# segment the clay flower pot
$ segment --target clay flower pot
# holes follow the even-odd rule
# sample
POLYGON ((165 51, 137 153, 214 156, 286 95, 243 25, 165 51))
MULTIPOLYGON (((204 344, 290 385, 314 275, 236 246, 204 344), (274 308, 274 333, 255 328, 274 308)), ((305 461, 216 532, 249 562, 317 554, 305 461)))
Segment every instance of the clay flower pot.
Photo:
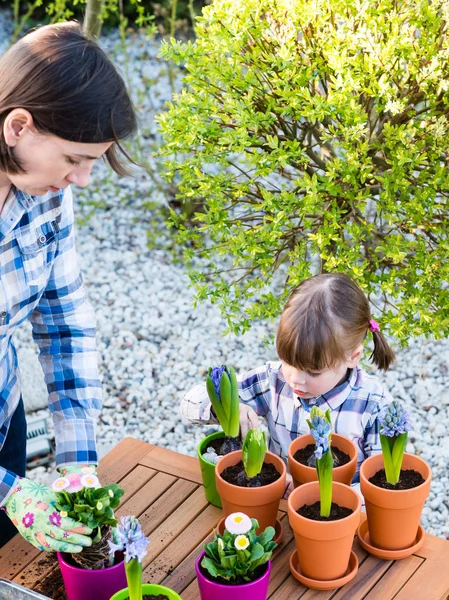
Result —
POLYGON ((371 544, 376 547, 386 550, 399 550, 408 548, 414 544, 416 539, 423 505, 430 491, 431 473, 429 465, 422 459, 412 454, 404 453, 402 470, 412 469, 420 473, 424 480, 420 486, 406 490, 387 490, 372 484, 369 480, 376 472, 384 468, 383 455, 379 454, 370 457, 361 464, 360 477, 361 492, 365 498, 369 533, 371 544))
POLYGON ((232 600, 266 600, 268 592, 269 580, 271 569, 271 560, 266 563, 267 568, 264 574, 257 580, 241 585, 228 585, 220 584, 208 578, 201 572, 199 567, 205 551, 197 558, 195 566, 197 577, 201 600, 228 600, 232 597, 232 600))
POLYGON ((361 507, 361 500, 359 495, 349 486, 336 482, 332 482, 332 501, 343 507, 351 508, 354 512, 347 517, 337 521, 315 521, 299 515, 296 511, 305 504, 310 505, 320 500, 319 482, 310 482, 300 486, 291 493, 288 499, 288 516, 290 525, 294 533, 299 565, 302 574, 312 580, 337 580, 343 577, 347 571, 355 532, 359 524, 361 507))
MULTIPOLYGON (((168 600, 182 600, 180 595, 168 588, 164 586, 153 584, 142 584, 142 595, 165 595, 168 600)), ((112 596, 109 600, 126 600, 129 598, 129 594, 128 587, 119 591, 112 596)))
POLYGON ((243 512, 251 518, 257 519, 260 531, 269 526, 275 527, 280 500, 285 491, 286 467, 283 461, 273 453, 267 451, 264 462, 273 464, 281 476, 278 480, 266 486, 251 488, 237 486, 227 482, 221 477, 221 473, 228 467, 238 464, 242 459, 242 451, 238 450, 222 457, 215 468, 217 490, 221 498, 225 517, 236 512, 243 512))
MULTIPOLYGON (((315 440, 310 433, 299 437, 292 441, 289 447, 288 454, 288 461, 289 471, 292 477, 293 483, 295 488, 302 484, 318 480, 316 468, 307 466, 302 464, 293 458, 295 453, 299 450, 311 444, 315 444, 315 440)), ((332 447, 337 448, 350 456, 350 461, 344 465, 338 467, 334 467, 332 471, 332 480, 349 486, 355 474, 357 465, 358 451, 356 445, 348 438, 338 434, 332 433, 332 447)))
POLYGON ((59 563, 66 592, 68 600, 109 600, 113 594, 127 586, 127 580, 123 560, 114 566, 99 570, 93 570, 83 569, 72 565, 69 561, 71 556, 61 553, 57 553, 59 563))
POLYGON ((215 477, 215 465, 203 458, 203 453, 207 448, 211 441, 217 439, 226 437, 223 431, 219 431, 212 434, 203 439, 198 446, 198 454, 206 499, 213 505, 219 508, 222 508, 222 504, 221 499, 217 491, 215 477))

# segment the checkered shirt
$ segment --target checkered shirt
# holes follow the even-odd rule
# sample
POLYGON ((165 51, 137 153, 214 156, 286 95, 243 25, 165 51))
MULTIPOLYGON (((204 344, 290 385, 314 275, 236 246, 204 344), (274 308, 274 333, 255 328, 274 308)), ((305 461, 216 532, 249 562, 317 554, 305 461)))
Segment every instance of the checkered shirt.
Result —
MULTIPOLYGON (((95 439, 95 424, 101 405, 101 389, 97 371, 96 328, 93 311, 87 300, 76 256, 71 188, 39 197, 33 197, 13 188, 14 201, 7 203, 0 217, 0 449, 4 444, 12 417, 20 399, 20 381, 17 356, 12 339, 13 331, 27 318, 32 324, 33 337, 39 348, 39 359, 43 369, 49 396, 49 407, 53 416, 55 427, 57 465, 72 463, 98 463, 95 439)), ((18 476, 0 466, 0 506, 6 499, 18 476)))

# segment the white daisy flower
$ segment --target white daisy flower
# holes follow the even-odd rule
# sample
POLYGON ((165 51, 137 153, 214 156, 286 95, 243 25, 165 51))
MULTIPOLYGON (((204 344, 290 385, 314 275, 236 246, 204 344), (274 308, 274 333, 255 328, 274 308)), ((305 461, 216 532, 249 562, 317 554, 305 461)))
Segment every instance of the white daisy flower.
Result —
POLYGON ((244 550, 249 547, 250 542, 248 538, 244 535, 238 535, 235 540, 234 545, 237 550, 244 550))
POLYGON ((68 478, 64 477, 61 477, 52 482, 52 489, 55 491, 61 491, 69 487, 70 486, 70 482, 68 478))
POLYGON ((227 531, 235 535, 244 534, 251 530, 252 526, 251 520, 246 514, 239 512, 233 513, 226 518, 225 523, 225 527, 227 531))
POLYGON ((96 476, 91 474, 86 474, 88 475, 83 475, 80 480, 83 487, 90 488, 96 488, 100 487, 99 481, 97 477, 96 476))

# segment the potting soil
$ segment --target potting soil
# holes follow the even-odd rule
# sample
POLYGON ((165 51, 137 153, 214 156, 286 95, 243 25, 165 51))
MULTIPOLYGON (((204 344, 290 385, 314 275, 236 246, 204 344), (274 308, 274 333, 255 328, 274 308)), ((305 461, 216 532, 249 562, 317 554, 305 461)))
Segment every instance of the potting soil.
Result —
POLYGON ((269 463, 263 463, 261 472, 256 476, 252 478, 248 478, 245 473, 243 463, 241 460, 240 462, 233 466, 228 467, 221 472, 221 477, 228 483, 242 487, 260 487, 268 485, 280 478, 281 476, 273 464, 269 463))
POLYGON ((420 473, 412 469, 405 470, 401 470, 399 480, 397 484, 392 484, 388 483, 384 469, 381 469, 374 474, 368 481, 372 484, 385 489, 394 490, 402 490, 415 488, 424 483, 424 479, 420 473))
MULTIPOLYGON (((309 444, 302 449, 297 450, 293 457, 296 461, 306 466, 309 466, 308 461, 310 457, 314 454, 315 448, 315 444, 309 444)), ((338 463, 336 465, 334 459, 334 467, 341 466, 350 462, 350 456, 336 447, 332 446, 332 452, 334 456, 338 459, 338 463)))
POLYGON ((302 516, 309 519, 319 521, 333 521, 342 519, 348 516, 353 513, 352 509, 346 507, 342 507, 332 501, 330 516, 328 517, 324 517, 320 515, 320 501, 318 501, 313 504, 309 505, 304 505, 297 510, 297 513, 302 516))

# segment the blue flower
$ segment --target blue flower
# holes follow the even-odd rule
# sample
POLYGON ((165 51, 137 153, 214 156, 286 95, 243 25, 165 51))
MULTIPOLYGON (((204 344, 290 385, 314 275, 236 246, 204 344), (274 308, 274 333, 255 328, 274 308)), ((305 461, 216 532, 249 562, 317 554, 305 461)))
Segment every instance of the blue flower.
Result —
POLYGON ((114 532, 114 542, 108 541, 111 552, 120 551, 124 551, 126 563, 135 558, 141 563, 147 552, 147 548, 149 541, 144 534, 137 518, 133 516, 121 516, 120 523, 116 528, 114 532))
POLYGON ((394 437, 406 433, 412 429, 408 414, 399 401, 392 401, 388 406, 384 407, 379 417, 380 423, 380 434, 390 437, 394 437))
POLYGON ((223 366, 219 367, 214 367, 211 372, 210 375, 214 385, 214 387, 218 397, 220 398, 220 383, 222 375, 226 368, 224 364, 223 366))
POLYGON ((327 452, 330 446, 329 441, 330 436, 331 432, 331 425, 326 418, 319 416, 313 416, 310 423, 310 431, 315 441, 316 445, 315 452, 315 456, 317 459, 321 459, 323 454, 327 452))

